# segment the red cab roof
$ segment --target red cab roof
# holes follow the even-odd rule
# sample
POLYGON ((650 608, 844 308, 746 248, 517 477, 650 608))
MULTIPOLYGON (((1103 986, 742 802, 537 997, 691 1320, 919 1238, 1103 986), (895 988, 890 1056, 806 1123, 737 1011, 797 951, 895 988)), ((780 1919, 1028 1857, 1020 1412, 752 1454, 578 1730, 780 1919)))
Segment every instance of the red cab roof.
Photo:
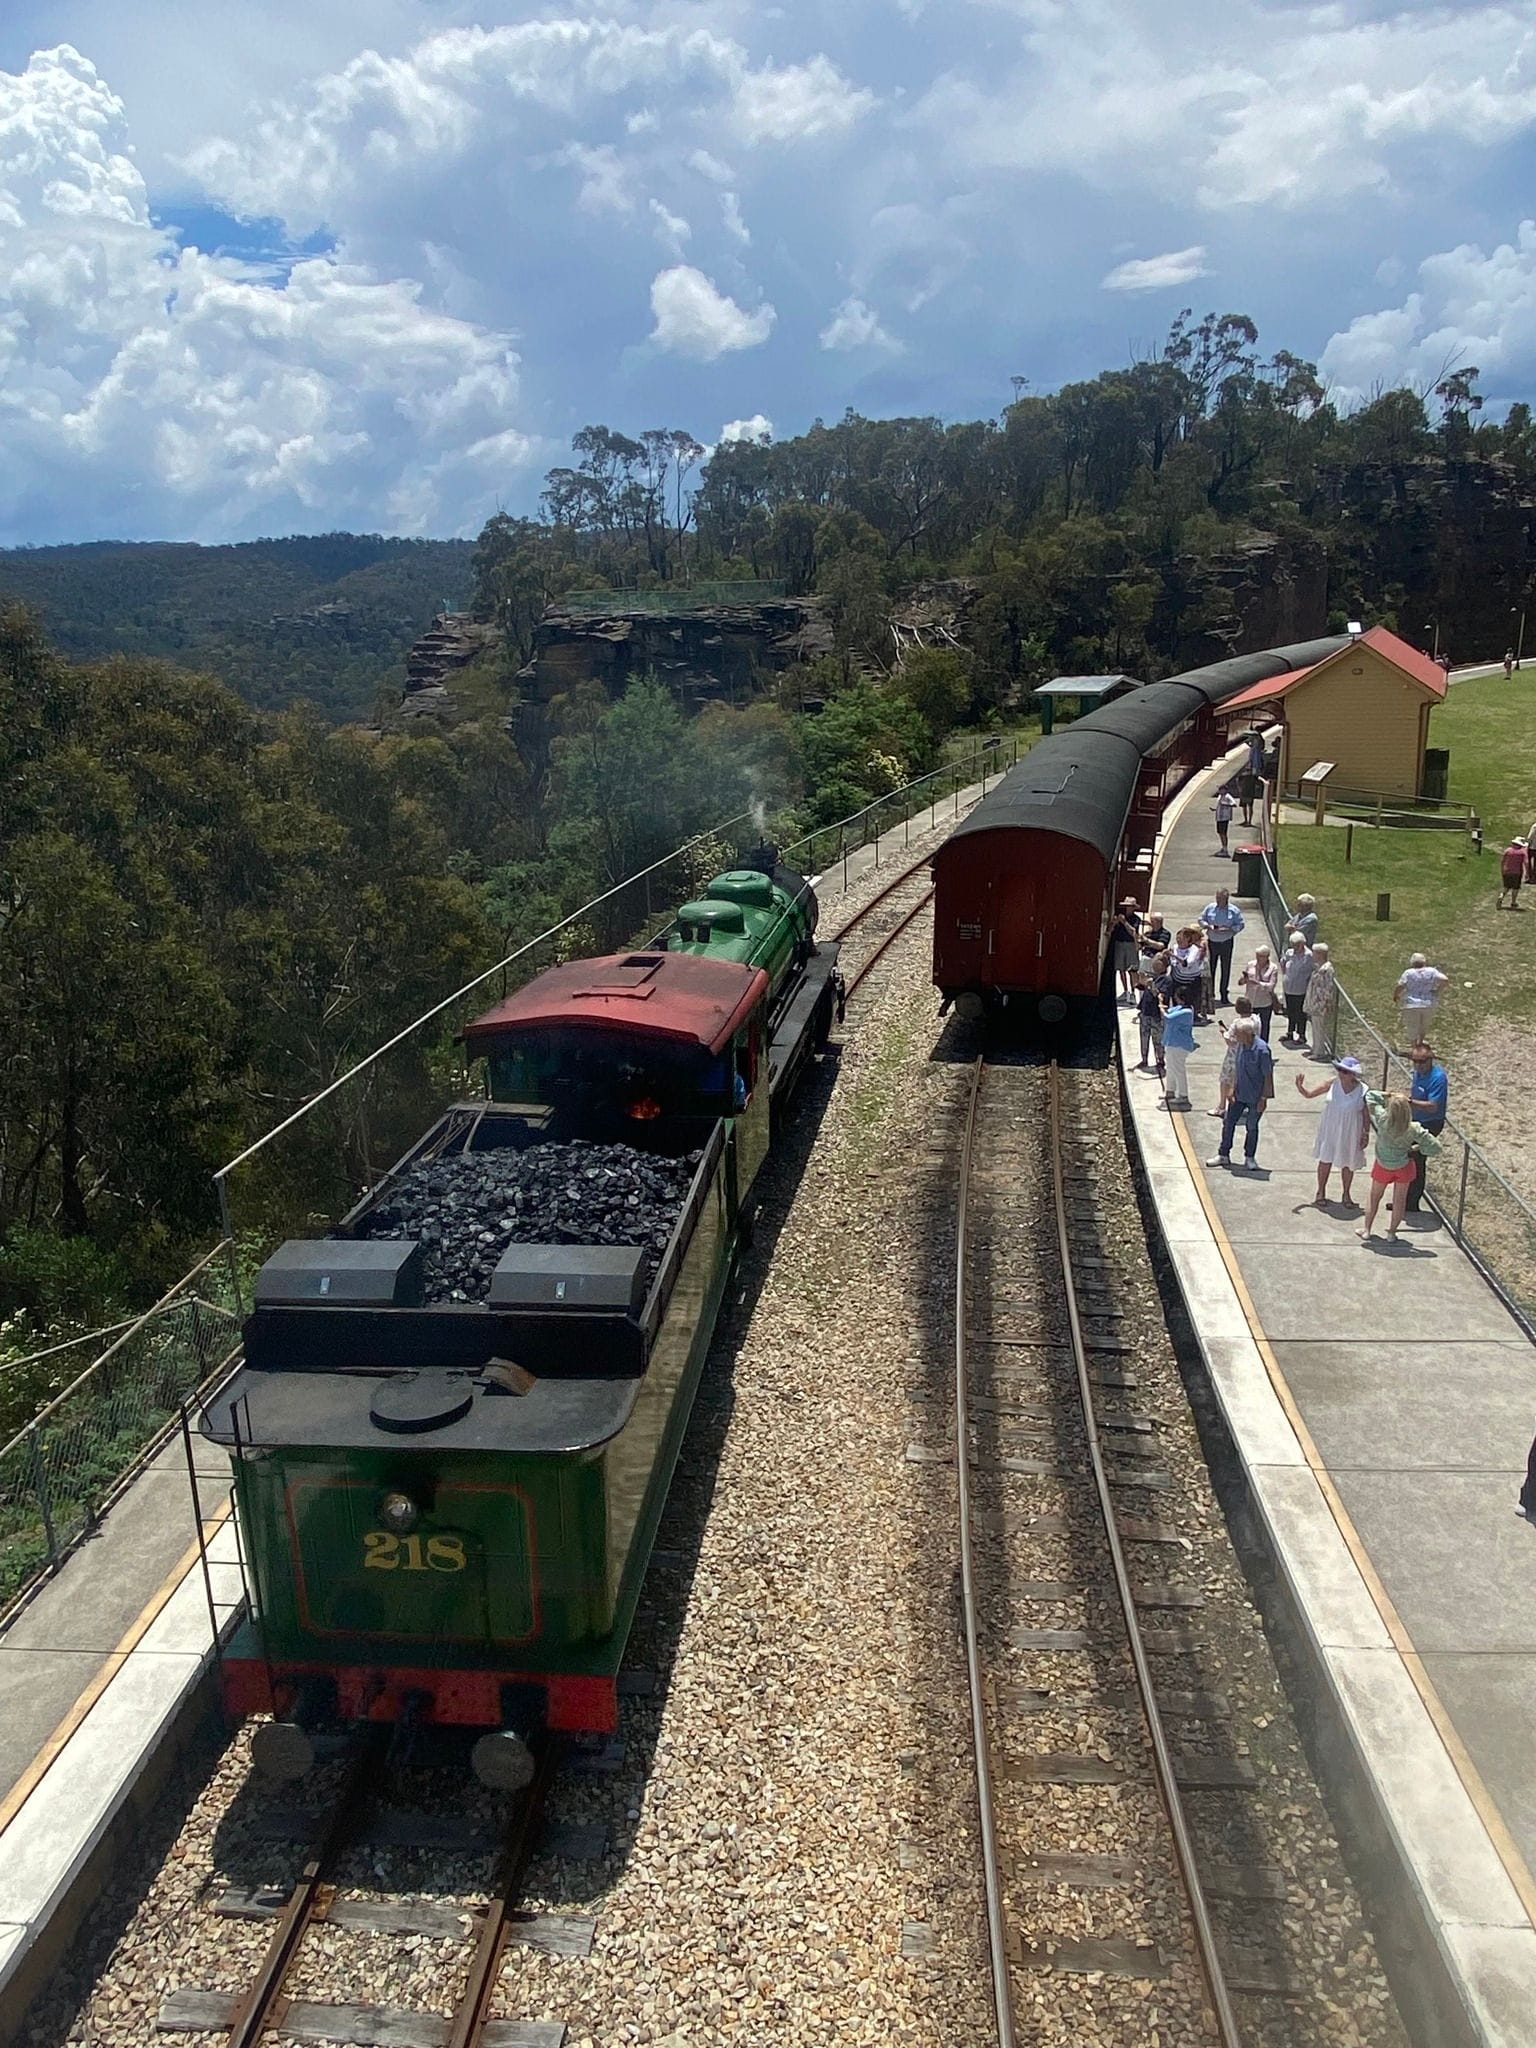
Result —
POLYGON ((683 953, 637 952, 579 960, 551 968, 465 1026, 462 1038, 473 1051, 505 1033, 558 1025, 646 1034, 718 1052, 724 1047, 767 988, 767 974, 748 965, 683 953))

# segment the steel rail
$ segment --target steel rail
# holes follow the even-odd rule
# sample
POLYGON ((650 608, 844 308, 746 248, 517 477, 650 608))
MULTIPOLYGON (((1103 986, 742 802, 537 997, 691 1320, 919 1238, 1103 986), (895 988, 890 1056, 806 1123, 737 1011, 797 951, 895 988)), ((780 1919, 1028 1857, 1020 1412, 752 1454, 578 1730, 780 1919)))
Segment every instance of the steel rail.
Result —
MULTIPOLYGON (((1199 1959, 1223 2048, 1241 2048, 1241 2037, 1231 2002, 1177 1782, 1173 1755, 1163 1726, 1098 1435, 1098 1425, 1073 1272, 1063 1173, 1060 1070, 1053 1060, 1049 1070, 1049 1130, 1055 1216, 1072 1350, 1090 1463, 1142 1707, 1153 1750, 1159 1790, 1172 1833, 1179 1870, 1191 1914, 1199 1959)), ((962 1467, 965 1438, 961 1437, 962 1467)))
POLYGON ((933 859, 931 851, 903 869, 863 906, 849 915, 837 928, 825 935, 829 942, 839 942, 904 883, 908 881, 933 859))
POLYGON ((869 973, 922 911, 931 905, 935 891, 930 887, 917 903, 904 913, 896 925, 883 937, 846 984, 845 1001, 851 999, 869 973))
POLYGON ((450 2027, 445 2048, 475 2048, 489 2017, 489 2006, 497 1982, 513 1915, 536 1844, 535 1833, 559 1759, 561 1745, 547 1737, 535 1742, 535 1775, 518 1798, 509 1821, 499 1890, 482 1921, 466 1981, 450 2027))
POLYGON ((357 1819, 373 1790, 383 1731, 379 1729, 359 1747, 319 1841, 305 1863, 298 1880, 283 1907, 255 1977, 237 2003, 229 2023, 228 2048, 253 2048, 268 2027, 279 2027, 289 2004, 283 1990, 304 1935, 323 1909, 328 1897, 327 1875, 352 1834, 357 1819))
POLYGON ((970 1480, 966 1276, 969 1195, 977 1115, 985 1069, 984 1059, 978 1057, 974 1067, 962 1142, 956 1243, 955 1356, 956 1465, 959 1501, 959 1547, 962 1605, 982 1855, 989 1952, 999 2048, 1017 2048, 993 1797, 992 1769, 982 1677, 972 1542, 970 1480))

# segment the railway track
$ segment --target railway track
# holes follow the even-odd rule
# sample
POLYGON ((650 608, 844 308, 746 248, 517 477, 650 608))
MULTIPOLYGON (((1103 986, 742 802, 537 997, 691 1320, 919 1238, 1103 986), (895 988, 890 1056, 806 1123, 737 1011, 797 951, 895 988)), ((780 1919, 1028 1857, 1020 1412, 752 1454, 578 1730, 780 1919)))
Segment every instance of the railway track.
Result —
POLYGON ((1255 1775, 1226 1721, 1227 1703, 1179 1668, 1199 1647, 1200 1586, 1163 1575, 1184 1555, 1157 1419, 1137 1411, 1138 1389, 1102 1228, 1095 1154, 1075 1115, 1077 1093, 1108 1078, 1047 1068, 994 1067, 976 1062, 962 1139, 955 1301, 955 1437, 961 1511, 961 1601, 980 1809, 984 1889, 997 2033, 1002 2048, 1037 2037, 1033 2008, 1048 2004, 1055 2025, 1080 2001, 1080 2039, 1205 2043, 1238 2048, 1248 2020, 1291 1989, 1263 1929, 1285 1895, 1279 1873, 1260 1863, 1217 1862, 1208 1846, 1253 1838, 1235 1807, 1254 1796, 1255 1775))
POLYGON ((898 871, 878 892, 825 936, 844 946, 856 932, 867 947, 852 972, 846 976, 845 1000, 853 996, 921 912, 931 905, 934 892, 928 873, 932 850, 898 871))
MULTIPOLYGON (((538 1745, 532 1782, 510 1800, 499 1847, 496 1885, 488 1901, 459 1905, 410 1897, 395 1902, 345 1896, 339 1877, 343 1862, 373 1835, 436 1846, 455 1831, 431 1828, 429 1816, 378 1816, 373 1796, 384 1765, 382 1728, 356 1748, 331 1803, 315 1821, 311 1850, 287 1896, 261 1890, 225 1892, 215 1910, 230 1919, 271 1919, 272 1933, 258 1967, 242 1992, 186 1987, 167 1996, 155 2020, 161 2033, 227 2033, 228 2048, 254 2048, 267 2037, 368 2048, 561 2048, 567 2030, 562 2022, 497 2019, 492 2008, 509 1941, 531 1938, 539 1946, 551 1945, 550 1916, 521 1915, 519 1903, 560 1752, 552 1740, 538 1745), (376 2004, 366 1994, 378 1978, 379 1958, 369 1957, 362 1997, 346 2002, 301 1999, 292 1988, 305 1963, 307 1940, 324 1925, 403 1943, 435 1938, 469 1946, 452 2014, 376 2004)), ((583 1931, 566 1926, 566 1952, 581 1953, 583 1931)))

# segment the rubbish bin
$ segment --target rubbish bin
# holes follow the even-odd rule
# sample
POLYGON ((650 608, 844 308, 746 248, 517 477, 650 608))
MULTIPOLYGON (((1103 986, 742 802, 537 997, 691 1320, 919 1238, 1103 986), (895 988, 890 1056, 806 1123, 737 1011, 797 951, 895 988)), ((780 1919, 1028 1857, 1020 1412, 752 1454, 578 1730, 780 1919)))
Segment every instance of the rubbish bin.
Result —
POLYGON ((1426 799, 1445 801, 1448 779, 1449 749, 1426 748, 1424 755, 1421 795, 1426 799))
POLYGON ((1257 898, 1260 894, 1264 848, 1257 843, 1237 847, 1235 851, 1236 872, 1235 876, 1236 894, 1241 897, 1257 898))

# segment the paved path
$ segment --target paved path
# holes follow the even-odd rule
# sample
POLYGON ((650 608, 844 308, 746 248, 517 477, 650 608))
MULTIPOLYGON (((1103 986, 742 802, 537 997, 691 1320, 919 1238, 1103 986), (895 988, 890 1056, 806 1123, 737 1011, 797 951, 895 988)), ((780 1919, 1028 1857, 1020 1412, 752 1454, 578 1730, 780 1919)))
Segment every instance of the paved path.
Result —
MULTIPOLYGON (((1339 1530, 1373 1592, 1386 1637, 1414 1681, 1462 1784, 1524 1905, 1517 1921, 1526 1940, 1536 1887, 1536 1529, 1516 1517, 1515 1501, 1536 1416, 1536 1351, 1433 1215, 1400 1245, 1358 1240, 1359 1211, 1337 1202, 1315 1209, 1313 1140, 1320 1107, 1295 1093, 1294 1074, 1318 1080, 1331 1070, 1275 1043, 1277 1096, 1261 1125, 1258 1171, 1247 1175, 1207 1166, 1220 1125, 1211 1117, 1223 1042, 1208 1025, 1190 1062, 1191 1113, 1157 1113, 1156 1080, 1130 1073, 1138 1119, 1162 1157, 1158 1191, 1193 1174, 1199 1204, 1177 1195, 1164 1219, 1173 1250, 1215 1238, 1249 1302, 1267 1372, 1325 1484, 1339 1530), (1157 1129, 1179 1141, 1180 1163, 1157 1129)), ((1207 794, 1225 770, 1206 777, 1167 830, 1154 896, 1170 927, 1192 921, 1233 867, 1217 856, 1207 794)), ((1264 931, 1258 903, 1241 901, 1248 925, 1234 956, 1237 966, 1264 931)), ((1508 2039, 1536 2042, 1536 2003, 1508 2039)))

